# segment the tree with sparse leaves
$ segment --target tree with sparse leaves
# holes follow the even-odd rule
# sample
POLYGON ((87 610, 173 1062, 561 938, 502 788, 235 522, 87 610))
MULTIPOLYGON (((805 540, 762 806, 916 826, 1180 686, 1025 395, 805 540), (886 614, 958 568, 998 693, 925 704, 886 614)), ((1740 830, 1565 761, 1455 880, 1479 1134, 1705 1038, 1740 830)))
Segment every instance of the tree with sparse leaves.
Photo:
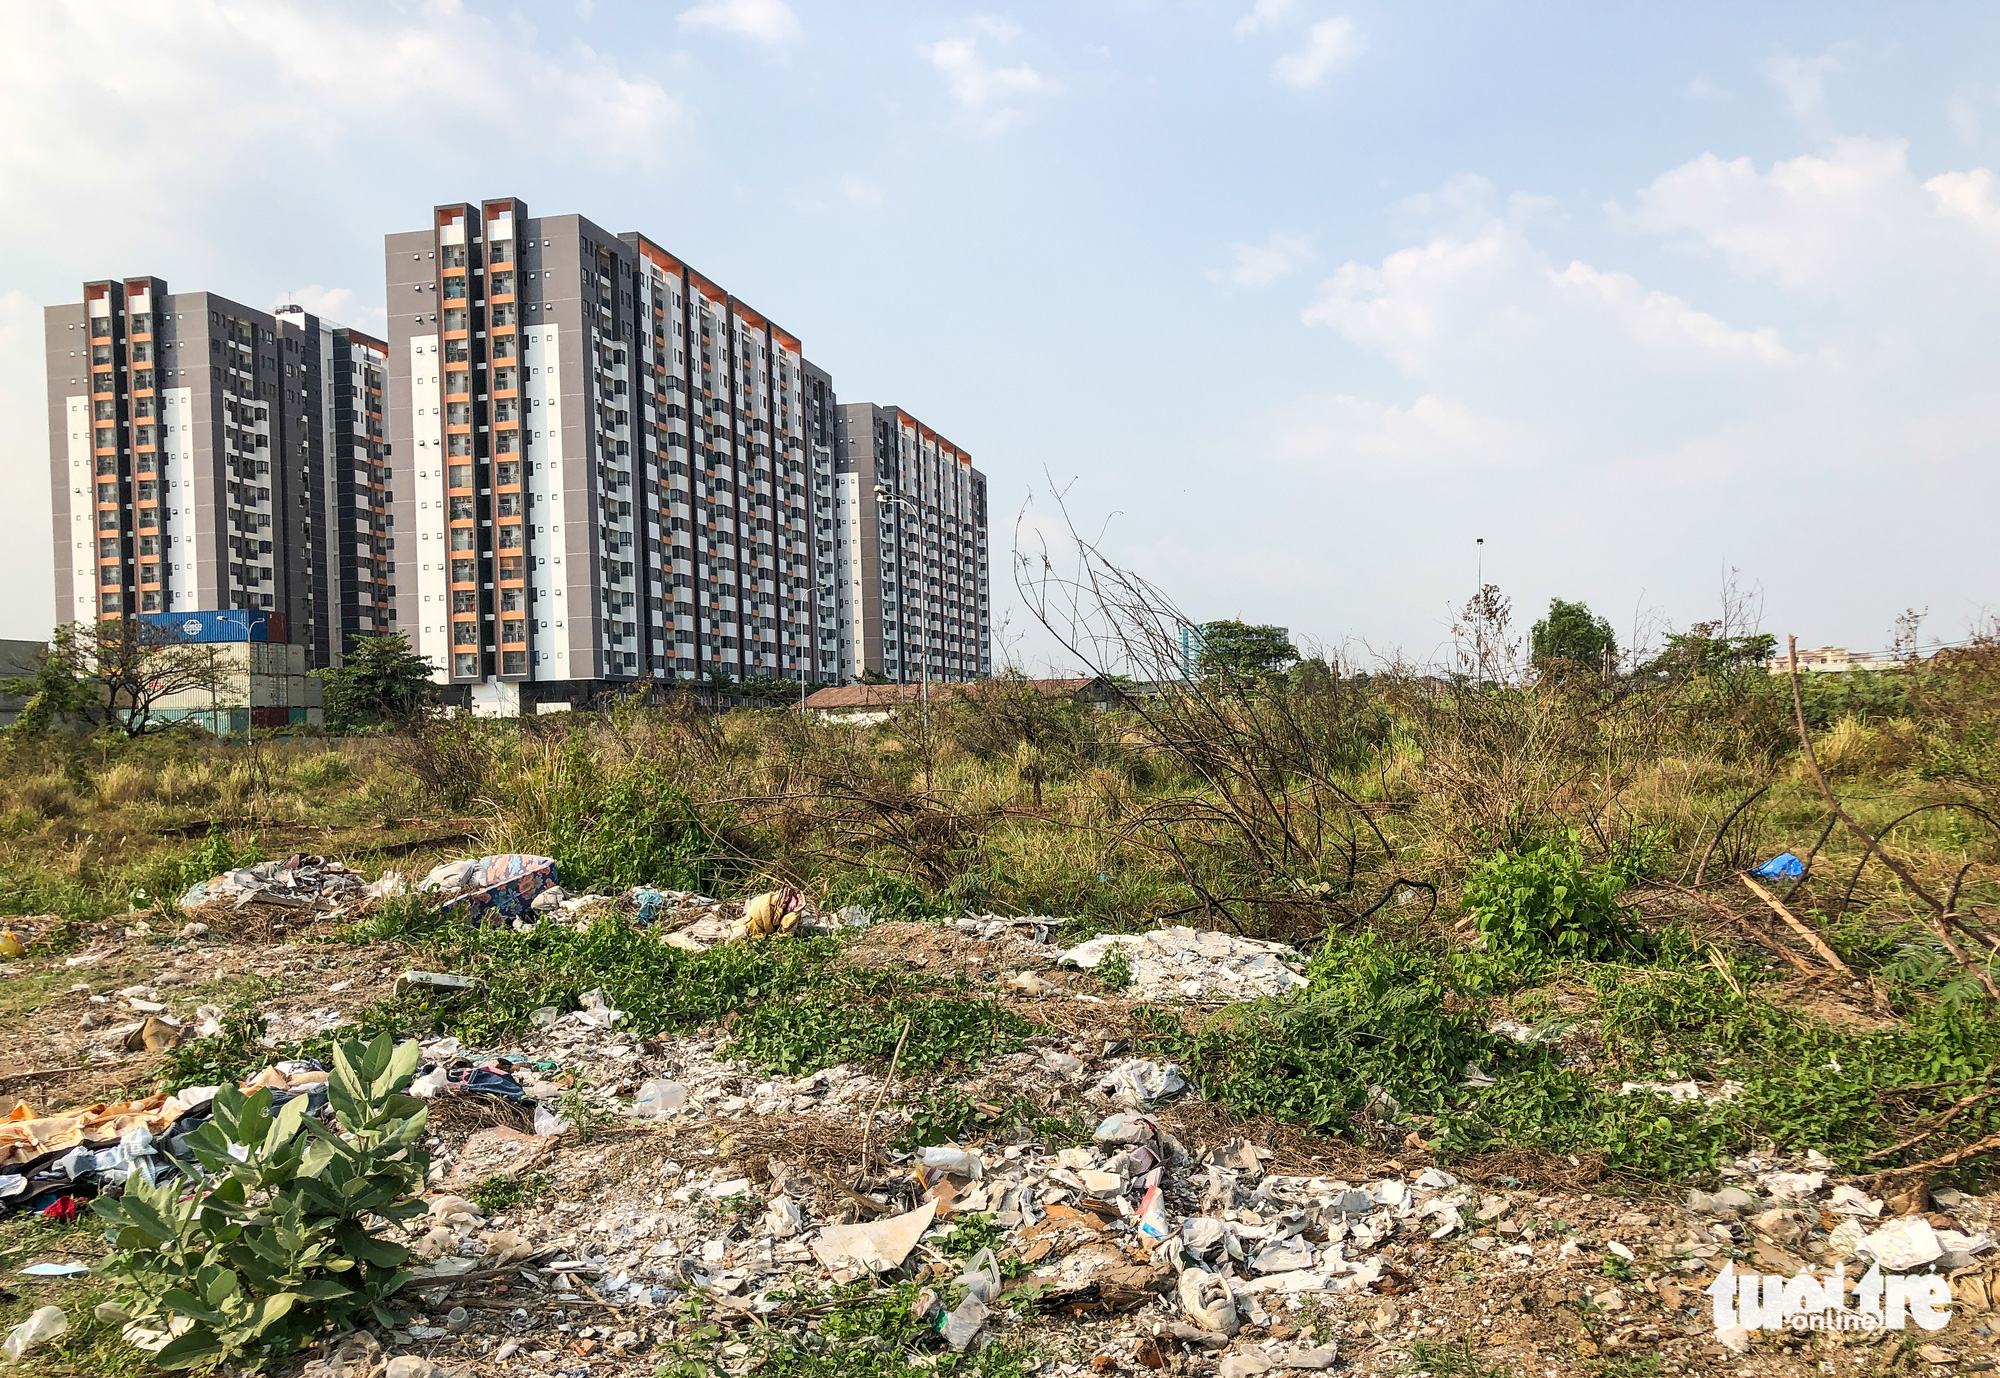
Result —
POLYGON ((370 726, 407 724, 437 702, 433 662, 412 650, 405 634, 395 634, 359 637, 340 665, 313 672, 322 681, 325 724, 331 731, 347 732, 370 726))
POLYGON ((58 627, 40 658, 35 676, 0 683, 0 690, 28 698, 14 730, 23 736, 44 733, 64 720, 114 728, 131 738, 177 726, 178 720, 158 716, 164 701, 183 695, 206 695, 205 707, 236 707, 243 668, 222 644, 188 641, 177 626, 122 618, 58 627))

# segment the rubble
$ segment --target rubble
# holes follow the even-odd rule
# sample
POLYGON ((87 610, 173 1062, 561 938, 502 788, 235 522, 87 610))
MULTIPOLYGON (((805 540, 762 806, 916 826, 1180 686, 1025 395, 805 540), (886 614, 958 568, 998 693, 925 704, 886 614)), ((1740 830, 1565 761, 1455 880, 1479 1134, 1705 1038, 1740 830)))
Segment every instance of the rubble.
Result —
POLYGON ((370 883, 338 862, 318 856, 295 854, 285 859, 268 861, 228 871, 191 886, 177 901, 183 910, 227 903, 240 910, 253 903, 333 913, 370 895, 370 883))
POLYGON ((1306 988, 1309 982, 1302 972, 1304 957, 1287 945, 1187 927, 1168 927, 1141 934, 1105 934, 1082 943, 1062 953, 1062 962, 1093 971, 1114 949, 1124 956, 1130 968, 1129 995, 1146 1000, 1178 999, 1196 1002, 1235 1001, 1288 994, 1306 988))

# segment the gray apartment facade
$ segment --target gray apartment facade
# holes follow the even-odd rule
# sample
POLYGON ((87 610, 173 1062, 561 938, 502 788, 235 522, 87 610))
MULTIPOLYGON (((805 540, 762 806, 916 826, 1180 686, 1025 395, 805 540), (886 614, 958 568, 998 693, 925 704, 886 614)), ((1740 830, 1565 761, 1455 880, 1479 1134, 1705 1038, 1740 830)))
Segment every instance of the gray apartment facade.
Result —
POLYGON ((992 674, 987 482, 966 451, 903 409, 858 402, 837 407, 835 483, 831 486, 835 555, 832 585, 840 678, 853 681, 871 670, 896 683, 974 679, 992 674))
POLYGON ((579 215, 533 217, 519 198, 437 206, 430 228, 386 237, 392 445, 414 474, 393 507, 400 542, 397 622, 476 711, 506 716, 649 680, 763 676, 831 680, 834 651, 817 665, 808 507, 807 367, 798 339, 641 234, 613 234, 579 215))
POLYGON ((162 278, 140 277, 86 282, 82 301, 45 309, 57 617, 63 623, 179 611, 258 608, 282 617, 285 640, 309 647, 314 665, 332 664, 358 634, 391 631, 389 596, 395 574, 387 512, 388 453, 381 437, 381 343, 293 308, 280 316, 208 292, 172 293, 162 278), (339 562, 364 546, 372 553, 366 565, 339 562))

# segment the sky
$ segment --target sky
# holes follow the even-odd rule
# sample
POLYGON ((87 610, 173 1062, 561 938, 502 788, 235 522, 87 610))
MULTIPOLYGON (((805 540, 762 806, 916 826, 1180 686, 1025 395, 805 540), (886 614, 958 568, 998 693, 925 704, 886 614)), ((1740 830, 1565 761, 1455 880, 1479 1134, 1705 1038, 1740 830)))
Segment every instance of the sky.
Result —
POLYGON ((1331 3, 1326 0, 1085 0, 979 8, 802 0, 294 3, 284 0, 41 0, 0 12, 11 77, 0 92, 0 545, 0 637, 45 637, 54 615, 41 307, 78 299, 83 280, 146 274, 264 306, 292 300, 363 329, 383 326, 383 235, 424 226, 432 205, 504 195, 654 238, 800 337, 845 400, 902 406, 972 452, 989 479, 997 653, 1034 670, 1071 668, 1014 594, 1015 553, 1062 540, 1062 508, 1114 561, 1157 584, 1190 617, 1272 622, 1357 664, 1445 655, 1453 612, 1484 578, 1510 596, 1523 629, 1553 597, 1586 601, 1630 641, 1718 616, 1727 581, 1760 597, 1763 629, 1801 642, 1881 649, 1904 608, 1928 609, 1927 637, 1960 639, 1994 606, 2000 446, 2000 8, 1975 5, 1331 3))

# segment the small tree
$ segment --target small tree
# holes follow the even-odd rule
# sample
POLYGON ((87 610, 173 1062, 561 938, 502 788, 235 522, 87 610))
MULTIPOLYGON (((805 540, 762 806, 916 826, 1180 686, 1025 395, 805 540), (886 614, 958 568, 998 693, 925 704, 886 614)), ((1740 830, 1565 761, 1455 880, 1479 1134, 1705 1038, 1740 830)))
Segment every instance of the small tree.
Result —
POLYGON ((108 725, 132 738, 174 727, 176 721, 156 717, 165 701, 181 695, 207 695, 211 707, 235 707, 234 690, 241 669, 219 644, 188 641, 178 626, 124 618, 57 627, 33 677, 7 682, 6 691, 28 694, 29 702, 22 715, 27 733, 44 731, 65 715, 92 725, 108 725))
POLYGON ((1531 659, 1538 670, 1548 674, 1562 664, 1588 672, 1603 672, 1615 663, 1618 652, 1615 636, 1608 620, 1593 614, 1586 604, 1554 598, 1551 602, 1547 616, 1533 625, 1530 638, 1531 659))
POLYGON ((885 685, 893 683, 885 674, 873 667, 864 667, 856 683, 867 685, 885 685))
POLYGON ((1283 629, 1270 625, 1253 625, 1231 620, 1203 623, 1199 629, 1200 645, 1197 666, 1201 675, 1227 674, 1242 677, 1257 677, 1276 673, 1298 659, 1298 653, 1283 629))
POLYGON ((313 672, 323 683, 326 726, 341 732, 374 725, 408 723, 437 700, 431 660, 413 651, 404 633, 380 636, 359 637, 342 665, 313 672))

